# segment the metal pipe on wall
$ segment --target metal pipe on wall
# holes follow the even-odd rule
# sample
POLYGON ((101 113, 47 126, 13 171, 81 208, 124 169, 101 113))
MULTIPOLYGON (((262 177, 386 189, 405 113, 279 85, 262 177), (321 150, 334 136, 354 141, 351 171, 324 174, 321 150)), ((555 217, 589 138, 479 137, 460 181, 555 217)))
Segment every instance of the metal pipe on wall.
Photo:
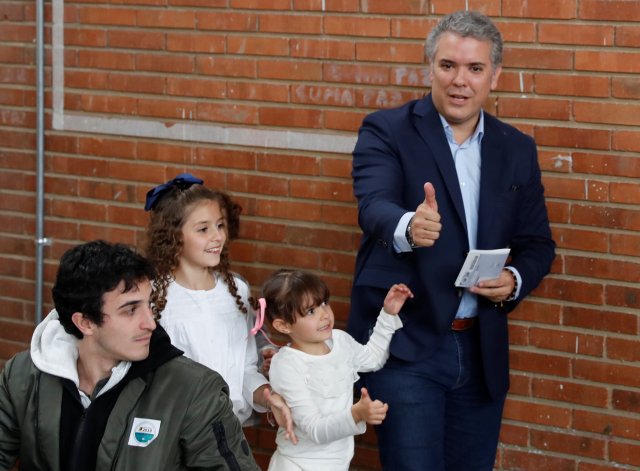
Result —
POLYGON ((44 52, 44 0, 36 0, 36 119, 36 158, 36 192, 35 257, 35 313, 34 317, 36 326, 42 320, 44 247, 50 243, 48 239, 44 237, 44 105, 44 63, 45 59, 44 52))

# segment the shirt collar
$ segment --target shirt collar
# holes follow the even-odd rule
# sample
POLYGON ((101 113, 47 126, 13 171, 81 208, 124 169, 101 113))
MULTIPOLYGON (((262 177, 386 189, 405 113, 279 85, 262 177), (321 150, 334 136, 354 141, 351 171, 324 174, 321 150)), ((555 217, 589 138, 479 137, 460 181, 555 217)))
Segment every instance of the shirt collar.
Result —
MULTIPOLYGON (((469 142, 471 143, 477 140, 477 143, 481 143, 484 133, 484 113, 482 109, 481 109, 478 123, 474 132, 465 142, 469 142)), ((447 138, 450 143, 455 143, 453 136, 453 132, 452 128, 443 116, 439 114, 440 119, 443 125, 445 132, 447 138)), ((459 144, 461 145, 465 143, 459 144)))

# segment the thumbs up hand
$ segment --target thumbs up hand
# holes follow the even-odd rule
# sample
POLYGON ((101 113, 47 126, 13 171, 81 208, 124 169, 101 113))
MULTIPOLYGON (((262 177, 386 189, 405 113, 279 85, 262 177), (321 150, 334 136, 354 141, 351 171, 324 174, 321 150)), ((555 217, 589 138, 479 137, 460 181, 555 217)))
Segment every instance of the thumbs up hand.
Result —
POLYGON ((411 235, 414 245, 421 247, 429 247, 433 246, 439 237, 442 226, 440 222, 440 215, 438 211, 438 206, 436 198, 435 189, 431 183, 428 182, 424 184, 425 200, 417 208, 414 216, 411 222, 411 235))
POLYGON ((428 182, 424 184, 425 199, 424 204, 429 208, 436 212, 438 211, 438 207, 435 193, 435 189, 432 183, 428 182))
POLYGON ((379 400, 372 400, 366 388, 362 387, 361 390, 361 399, 351 407, 352 415, 356 423, 363 421, 369 424, 378 425, 385 419, 388 408, 388 404, 384 403, 379 400))

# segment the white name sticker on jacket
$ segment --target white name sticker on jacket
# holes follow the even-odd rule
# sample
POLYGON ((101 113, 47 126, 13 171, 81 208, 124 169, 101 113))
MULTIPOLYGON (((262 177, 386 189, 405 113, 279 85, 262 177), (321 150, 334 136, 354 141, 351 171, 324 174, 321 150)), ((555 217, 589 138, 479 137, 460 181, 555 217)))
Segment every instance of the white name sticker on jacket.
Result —
POLYGON ((136 418, 134 419, 128 443, 129 446, 146 447, 158 436, 160 429, 161 421, 152 419, 142 418, 136 418))

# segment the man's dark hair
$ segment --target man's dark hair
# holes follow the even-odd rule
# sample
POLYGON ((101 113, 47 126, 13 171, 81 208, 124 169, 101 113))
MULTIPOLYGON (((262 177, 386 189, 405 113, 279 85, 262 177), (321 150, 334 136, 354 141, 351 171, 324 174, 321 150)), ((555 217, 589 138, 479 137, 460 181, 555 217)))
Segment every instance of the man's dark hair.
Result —
POLYGON ((59 316, 60 322, 66 332, 80 338, 84 337, 70 319, 78 311, 97 325, 102 325, 104 316, 102 311, 104 294, 113 290, 124 281, 124 292, 128 292, 143 281, 155 279, 155 270, 148 260, 124 244, 113 244, 100 240, 79 245, 67 251, 61 258, 52 294, 54 304, 59 316))

